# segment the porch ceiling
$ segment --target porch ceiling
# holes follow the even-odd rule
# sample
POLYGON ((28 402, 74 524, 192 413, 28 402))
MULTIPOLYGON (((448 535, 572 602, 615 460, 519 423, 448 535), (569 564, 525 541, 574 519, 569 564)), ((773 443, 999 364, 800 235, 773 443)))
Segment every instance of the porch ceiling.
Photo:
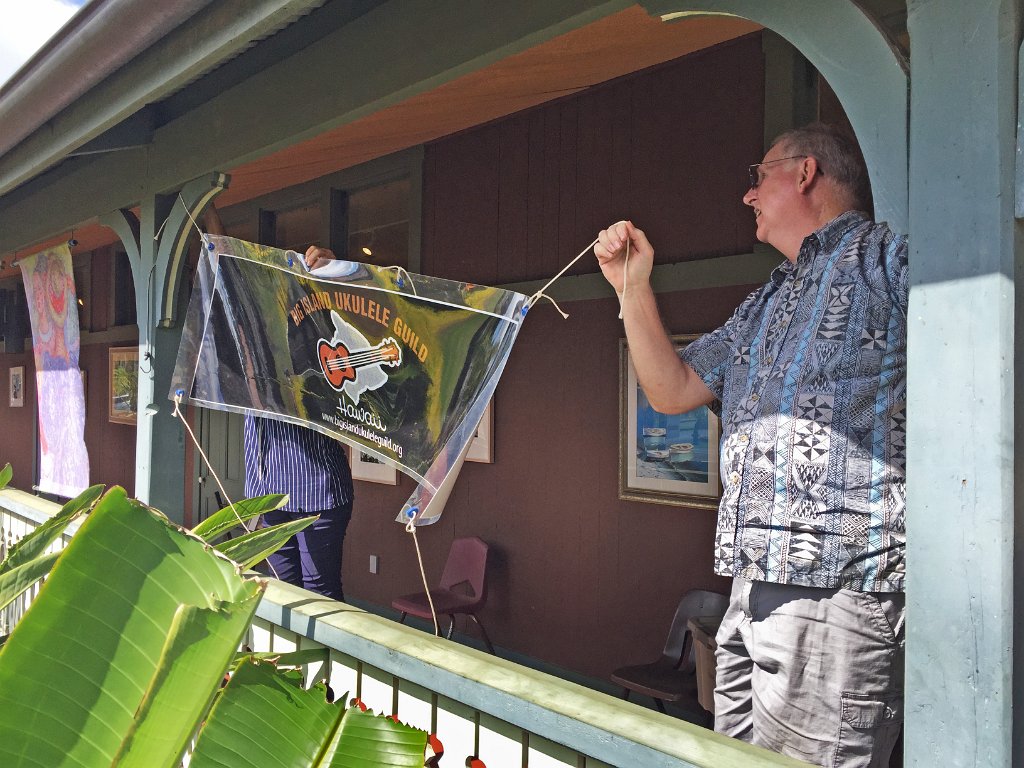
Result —
POLYGON ((236 203, 487 122, 527 108, 571 94, 592 86, 759 30, 761 26, 736 17, 705 17, 681 23, 665 23, 634 6, 534 47, 376 113, 260 159, 228 170, 232 177, 231 186, 218 198, 221 205, 236 203))
MULTIPOLYGON (((739 18, 715 16, 690 19, 682 23, 666 23, 633 6, 386 108, 292 146, 232 168, 217 168, 231 174, 231 185, 217 200, 221 206, 231 205, 328 174, 498 118, 759 30, 761 26, 739 18)), ((75 230, 76 252, 85 252, 117 241, 112 231, 91 220, 75 230)), ((63 242, 63 235, 39 243, 27 251, 63 242)), ((14 270, 0 268, 0 278, 15 274, 14 270)))

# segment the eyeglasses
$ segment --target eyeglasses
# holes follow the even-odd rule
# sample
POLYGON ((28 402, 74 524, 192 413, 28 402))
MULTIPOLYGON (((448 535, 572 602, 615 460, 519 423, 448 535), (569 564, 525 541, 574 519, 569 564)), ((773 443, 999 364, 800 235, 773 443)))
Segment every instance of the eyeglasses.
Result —
POLYGON ((802 159, 808 157, 807 155, 796 155, 759 163, 750 165, 748 168, 750 183, 750 188, 756 189, 762 181, 759 170, 760 166, 794 159, 802 159))

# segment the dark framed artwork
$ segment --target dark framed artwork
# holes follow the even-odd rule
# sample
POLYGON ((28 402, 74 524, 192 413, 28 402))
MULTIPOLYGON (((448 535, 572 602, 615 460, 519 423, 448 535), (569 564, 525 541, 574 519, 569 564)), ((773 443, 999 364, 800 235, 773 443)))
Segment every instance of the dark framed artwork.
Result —
MULTIPOLYGON (((683 506, 717 509, 721 493, 719 473, 719 447, 721 427, 718 417, 708 408, 704 406, 684 414, 670 415, 659 413, 652 408, 639 385, 626 340, 620 341, 620 438, 619 495, 620 499, 683 506)), ((696 339, 698 335, 675 335, 672 340, 678 351, 696 339)))

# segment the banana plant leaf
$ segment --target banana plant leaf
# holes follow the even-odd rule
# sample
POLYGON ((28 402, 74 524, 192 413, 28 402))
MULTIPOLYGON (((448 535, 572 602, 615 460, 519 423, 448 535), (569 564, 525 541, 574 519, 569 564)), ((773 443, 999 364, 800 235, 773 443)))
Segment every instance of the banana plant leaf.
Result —
POLYGON ((57 514, 44 522, 14 545, 8 552, 6 559, 0 562, 0 574, 26 564, 43 554, 48 547, 60 536, 72 521, 90 509, 98 500, 104 489, 104 485, 94 485, 66 503, 57 514))
POLYGON ((257 530, 216 545, 216 549, 246 569, 251 568, 281 547, 287 540, 317 520, 319 516, 312 516, 257 530))
POLYGON ((7 486, 12 478, 13 472, 11 464, 7 463, 1 471, 0 469, 0 489, 1 489, 7 486))
POLYGON ((264 513, 278 509, 286 503, 288 498, 287 494, 272 494, 263 496, 240 500, 234 504, 234 508, 226 507, 211 515, 193 528, 192 533, 198 536, 208 543, 212 543, 221 536, 233 528, 264 513))
POLYGON ((261 661, 269 661, 276 665, 279 669, 283 667, 295 667, 319 662, 326 663, 329 659, 329 650, 325 647, 322 648, 310 648, 287 652, 259 652, 241 651, 235 655, 235 667, 248 660, 261 661))
POLYGON ((327 702, 322 683, 303 691, 298 673, 276 671, 273 664, 248 661, 241 664, 216 702, 200 734, 189 768, 257 767, 262 768, 389 768, 423 767, 427 733, 388 719, 327 702))
POLYGON ((237 567, 202 542, 174 527, 158 512, 127 498, 122 488, 113 488, 103 496, 58 560, 35 600, 0 651, 0 764, 6 768, 143 766, 157 768, 176 766, 219 685, 260 599, 262 583, 242 578, 237 567))
POLYGON ((50 572, 60 553, 46 553, 30 561, 0 573, 0 609, 5 608, 21 594, 50 572))

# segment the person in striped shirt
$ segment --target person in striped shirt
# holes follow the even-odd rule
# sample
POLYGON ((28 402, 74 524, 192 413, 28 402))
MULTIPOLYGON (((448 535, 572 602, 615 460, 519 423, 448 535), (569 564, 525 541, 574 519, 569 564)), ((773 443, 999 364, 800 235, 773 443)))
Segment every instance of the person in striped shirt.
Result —
MULTIPOLYGON (((271 494, 288 494, 289 499, 284 508, 263 515, 261 526, 277 525, 311 515, 319 515, 317 521, 294 536, 268 558, 271 574, 281 580, 339 601, 344 600, 341 574, 343 542, 352 514, 354 490, 347 456, 340 442, 313 430, 296 425, 247 413, 244 422, 245 494, 249 497, 271 494)), ((336 258, 330 249, 310 246, 303 257, 308 268, 315 269, 336 258)), ((215 207, 211 205, 205 212, 203 221, 208 234, 225 235, 223 223, 215 207)))

